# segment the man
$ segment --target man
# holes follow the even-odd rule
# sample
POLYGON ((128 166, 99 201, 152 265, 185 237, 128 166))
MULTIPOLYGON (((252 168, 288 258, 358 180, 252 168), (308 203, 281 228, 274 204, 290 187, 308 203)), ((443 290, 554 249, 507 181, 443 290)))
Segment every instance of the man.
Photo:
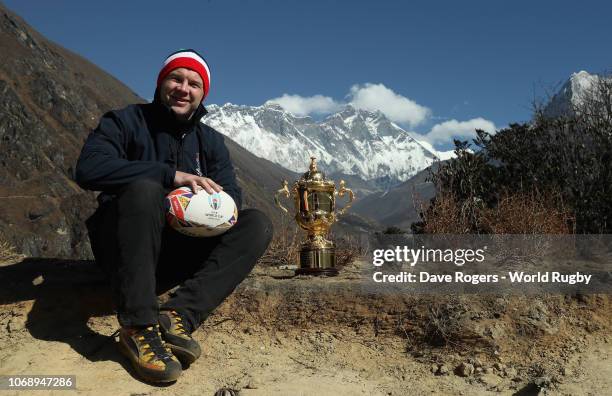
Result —
POLYGON ((210 68, 204 59, 193 50, 183 50, 169 55, 159 73, 154 100, 149 104, 137 104, 105 114, 85 143, 76 167, 75 181, 83 188, 103 192, 98 196, 99 208, 87 222, 92 249, 97 261, 109 274, 120 325, 119 345, 144 380, 156 382, 175 381, 182 372, 182 364, 189 365, 200 356, 201 348, 190 335, 249 273, 270 242, 272 229, 269 219, 260 211, 253 209, 240 210, 237 223, 226 233, 214 238, 195 238, 182 235, 166 226, 164 199, 167 193, 180 186, 188 186, 195 191, 202 189, 209 193, 225 190, 241 208, 241 194, 222 134, 199 122, 206 111, 202 104, 210 89, 210 68), (158 307, 157 293, 178 284, 178 288, 166 303, 158 307))

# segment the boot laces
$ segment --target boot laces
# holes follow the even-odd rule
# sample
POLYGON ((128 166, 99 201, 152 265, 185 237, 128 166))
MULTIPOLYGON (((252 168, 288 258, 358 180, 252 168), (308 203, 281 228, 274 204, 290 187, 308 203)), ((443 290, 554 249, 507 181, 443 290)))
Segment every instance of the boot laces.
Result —
POLYGON ((147 327, 134 335, 134 337, 142 348, 143 353, 143 357, 147 358, 148 363, 158 359, 163 362, 168 362, 172 360, 172 354, 170 349, 165 344, 161 338, 161 334, 157 325, 147 327))
POLYGON ((190 336, 189 332, 185 329, 185 324, 183 316, 175 310, 170 310, 172 311, 169 311, 171 317, 174 322, 174 326, 176 331, 179 335, 190 337, 190 336))

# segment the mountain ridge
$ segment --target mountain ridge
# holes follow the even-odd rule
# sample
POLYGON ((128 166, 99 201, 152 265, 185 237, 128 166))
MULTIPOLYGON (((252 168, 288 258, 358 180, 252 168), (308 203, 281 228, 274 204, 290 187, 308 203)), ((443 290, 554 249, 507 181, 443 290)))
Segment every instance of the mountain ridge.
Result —
POLYGON ((413 136, 391 121, 380 111, 373 112, 357 109, 350 105, 318 121, 308 116, 296 116, 274 103, 269 103, 259 106, 249 106, 227 103, 223 105, 208 105, 209 114, 202 121, 234 140, 259 157, 266 158, 295 172, 299 172, 306 168, 310 157, 315 156, 327 173, 340 173, 357 176, 366 181, 372 181, 383 189, 406 180, 432 163, 439 156, 413 136))

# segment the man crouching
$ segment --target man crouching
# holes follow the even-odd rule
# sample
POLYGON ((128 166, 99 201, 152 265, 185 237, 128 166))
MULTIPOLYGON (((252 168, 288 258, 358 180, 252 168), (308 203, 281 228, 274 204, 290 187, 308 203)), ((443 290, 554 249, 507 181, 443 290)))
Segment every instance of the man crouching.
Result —
POLYGON ((155 382, 175 381, 182 373, 182 364, 189 365, 201 355, 201 348, 191 335, 214 309, 224 300, 249 273, 266 249, 272 237, 272 223, 261 211, 254 209, 241 210, 241 194, 222 134, 199 121, 206 113, 203 102, 210 90, 210 69, 204 58, 193 50, 182 50, 169 55, 159 73, 154 100, 148 104, 136 104, 105 114, 96 129, 88 136, 76 166, 76 181, 83 188, 102 192, 98 197, 99 207, 87 223, 92 249, 96 259, 109 276, 120 324, 119 347, 132 362, 138 374, 145 380, 155 382), (195 191, 202 188, 209 193, 224 191, 233 198, 239 210, 238 222, 224 234, 211 238, 194 238, 179 233, 166 225, 164 199, 169 192, 179 186, 189 186, 195 191), (157 293, 175 285, 180 285, 165 304, 158 306, 157 293))

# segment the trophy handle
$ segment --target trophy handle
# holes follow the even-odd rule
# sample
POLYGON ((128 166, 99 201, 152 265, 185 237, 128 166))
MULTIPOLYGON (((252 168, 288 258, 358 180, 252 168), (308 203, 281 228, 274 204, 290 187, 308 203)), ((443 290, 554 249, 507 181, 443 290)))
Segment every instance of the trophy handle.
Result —
POLYGON ((338 189, 337 194, 339 197, 343 197, 347 192, 349 198, 347 203, 338 213, 338 215, 343 215, 351 206, 354 200, 354 194, 352 190, 348 188, 345 187, 345 182, 344 180, 340 180, 339 185, 339 191, 338 189))
POLYGON ((279 195, 284 194, 286 198, 290 198, 290 192, 288 188, 288 181, 284 179, 282 185, 283 187, 277 191, 274 197, 274 198, 276 206, 283 210, 286 214, 288 211, 280 202, 279 195))

